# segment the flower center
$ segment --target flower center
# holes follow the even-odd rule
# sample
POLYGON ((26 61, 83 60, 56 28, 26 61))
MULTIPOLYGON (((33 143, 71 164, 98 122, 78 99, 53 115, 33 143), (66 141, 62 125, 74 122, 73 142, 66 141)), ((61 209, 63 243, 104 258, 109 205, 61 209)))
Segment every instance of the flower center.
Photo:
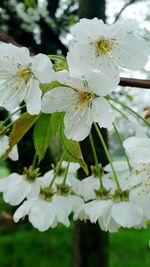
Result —
POLYGON ((31 73, 30 69, 26 68, 28 69, 23 69, 19 71, 19 75, 21 78, 25 78, 29 77, 31 73))
POLYGON ((30 64, 24 68, 19 63, 18 65, 18 70, 15 76, 16 80, 15 87, 16 90, 20 89, 20 88, 23 83, 25 87, 26 85, 26 89, 28 89, 28 86, 27 85, 29 80, 32 75, 32 70, 31 72, 30 64))
POLYGON ((106 54, 111 52, 113 47, 112 46, 112 41, 108 40, 103 37, 99 39, 96 43, 96 50, 99 55, 101 55, 106 54))
POLYGON ((86 92, 81 92, 79 95, 80 100, 85 104, 87 104, 91 102, 92 98, 91 94, 86 92))

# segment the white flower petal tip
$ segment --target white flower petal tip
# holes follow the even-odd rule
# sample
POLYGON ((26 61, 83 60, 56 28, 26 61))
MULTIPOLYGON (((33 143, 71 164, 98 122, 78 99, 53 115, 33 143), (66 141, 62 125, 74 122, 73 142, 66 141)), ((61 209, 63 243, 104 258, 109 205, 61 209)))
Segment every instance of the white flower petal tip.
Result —
POLYGON ((120 226, 129 228, 137 226, 142 222, 143 216, 143 212, 141 207, 133 203, 129 202, 123 202, 121 203, 115 204, 112 209, 112 216, 114 219, 120 226))

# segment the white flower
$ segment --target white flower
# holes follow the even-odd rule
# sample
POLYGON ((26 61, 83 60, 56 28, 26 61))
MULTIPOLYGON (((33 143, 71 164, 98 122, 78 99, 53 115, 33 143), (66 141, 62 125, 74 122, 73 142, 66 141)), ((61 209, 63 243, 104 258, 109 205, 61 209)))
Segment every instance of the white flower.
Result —
MULTIPOLYGON (((2 136, 0 136, 0 157, 2 157, 5 153, 6 151, 9 147, 9 140, 8 136, 4 135, 2 136)), ((15 145, 11 151, 10 151, 8 156, 11 160, 16 161, 17 161, 19 156, 18 153, 17 145, 15 145)))
POLYGON ((37 197, 26 200, 16 211, 13 217, 15 222, 17 222, 23 217, 27 215, 28 215, 29 220, 35 228, 36 228, 40 231, 44 231, 48 229, 49 227, 53 227, 57 226, 58 223, 61 223, 68 227, 70 224, 69 218, 68 218, 71 212, 73 211, 75 212, 79 205, 81 205, 83 201, 78 197, 74 196, 66 196, 68 197, 54 195, 52 198, 47 200, 42 198, 39 194, 37 197))
POLYGON ((99 179, 92 176, 90 176, 82 180, 81 181, 73 177, 72 176, 69 180, 71 184, 72 188, 72 190, 76 195, 80 196, 86 201, 93 200, 91 199, 96 199, 96 195, 95 190, 98 190, 100 187, 100 183, 99 179))
POLYGON ((110 200, 93 200, 92 202, 86 203, 84 209, 85 213, 89 216, 91 222, 94 223, 98 221, 100 226, 102 230, 113 232, 116 232, 120 226, 129 228, 134 227, 140 225, 141 222, 143 218, 143 213, 142 208, 138 205, 129 201, 124 201, 116 203, 110 200))
MULTIPOLYGON (((131 177, 128 165, 126 161, 114 161, 113 164, 115 171, 116 172, 119 183, 122 190, 126 190, 130 188, 131 187, 130 184, 131 177)), ((114 193, 114 192, 117 188, 115 181, 113 177, 113 174, 110 163, 104 167, 104 171, 108 173, 104 174, 103 173, 102 181, 104 186, 109 192, 114 193)))
POLYGON ((86 73, 90 68, 99 70, 103 72, 108 75, 119 76, 118 67, 129 68, 127 69, 137 70, 141 69, 145 64, 147 60, 148 56, 148 45, 146 41, 137 36, 133 32, 133 30, 137 30, 135 26, 135 21, 130 20, 119 23, 109 26, 103 23, 103 21, 96 18, 91 20, 87 19, 82 19, 76 24, 72 27, 71 32, 74 36, 75 41, 74 45, 68 53, 67 58, 70 70, 73 75, 86 73))
POLYGON ((128 154, 134 170, 134 174, 131 181, 131 184, 134 188, 131 192, 130 196, 132 200, 142 206, 143 211, 146 219, 144 220, 150 220, 150 211, 149 207, 150 197, 150 140, 149 138, 145 136, 140 136, 142 137, 131 137, 124 141, 124 146, 128 154))
POLYGON ((26 197, 30 197, 31 198, 35 196, 37 196, 40 191, 40 187, 43 186, 47 185, 47 177, 50 176, 51 176, 51 172, 48 172, 45 176, 36 178, 34 181, 30 180, 27 176, 26 174, 21 175, 17 173, 13 173, 7 177, 0 179, 0 192, 4 193, 3 194, 3 197, 5 202, 15 206, 15 205, 19 205, 26 197))
POLYGON ((50 82, 53 78, 54 72, 52 68, 52 64, 48 57, 44 54, 40 54, 30 57, 28 48, 22 47, 17 47, 11 44, 2 44, 0 47, 0 78, 1 82, 0 87, 0 94, 1 96, 0 101, 0 105, 8 109, 8 110, 12 110, 16 108, 23 100, 26 102, 27 108, 28 113, 33 114, 39 114, 41 107, 41 98, 42 92, 39 86, 40 83, 46 83, 50 82))
POLYGON ((104 127, 110 129, 112 128, 113 115, 110 104, 108 102, 103 96, 105 96, 113 90, 117 84, 115 80, 111 80, 104 75, 99 73, 94 72, 86 75, 82 78, 74 78, 69 76, 69 72, 62 71, 58 73, 57 80, 62 83, 62 86, 56 88, 51 90, 44 95, 42 102, 42 111, 45 113, 61 112, 65 111, 66 113, 64 118, 65 134, 67 138, 79 141, 83 140, 89 134, 93 121, 97 122, 100 127, 104 127))
POLYGON ((130 158, 130 160, 133 165, 142 164, 150 164, 150 139, 148 137, 144 136, 145 137, 131 137, 125 140, 124 142, 124 146, 130 158))
POLYGON ((133 172, 134 174, 132 178, 131 184, 135 186, 136 186, 139 184, 146 187, 146 192, 148 187, 150 186, 150 140, 148 137, 144 136, 141 137, 131 137, 124 141, 124 146, 129 156, 130 161, 133 167, 133 172))
POLYGON ((52 204, 44 200, 36 198, 32 198, 25 201, 23 203, 16 211, 14 214, 13 218, 15 222, 17 222, 23 217, 27 215, 28 215, 29 220, 35 228, 36 228, 40 231, 44 231, 53 226, 54 223, 55 225, 55 218, 56 216, 55 211, 52 204))

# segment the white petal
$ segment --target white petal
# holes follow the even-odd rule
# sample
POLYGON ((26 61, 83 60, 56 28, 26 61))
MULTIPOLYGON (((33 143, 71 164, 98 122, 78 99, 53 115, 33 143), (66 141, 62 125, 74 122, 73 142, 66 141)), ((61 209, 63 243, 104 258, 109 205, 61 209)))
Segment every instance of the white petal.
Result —
POLYGON ((124 141, 124 146, 127 151, 127 152, 129 155, 130 159, 133 164, 144 163, 150 163, 150 140, 149 138, 131 137, 124 141))
POLYGON ((141 186, 140 186, 131 191, 130 196, 130 200, 132 201, 141 207, 142 207, 143 212, 147 220, 150 220, 150 210, 149 206, 150 200, 150 189, 148 184, 146 182, 145 184, 147 185, 141 186))
POLYGON ((73 89, 65 87, 59 87, 54 89, 53 89, 45 94, 42 100, 42 111, 45 113, 52 113, 58 111, 62 112, 63 111, 68 111, 72 110, 73 104, 73 103, 77 101, 78 96, 76 92, 73 89))
POLYGON ((5 202, 15 206, 16 205, 20 204, 23 201, 30 191, 31 187, 30 183, 29 183, 25 180, 24 180, 23 176, 19 175, 15 178, 17 179, 9 184, 7 190, 4 191, 3 196, 5 202))
POLYGON ((82 43, 91 42, 92 40, 96 40, 101 35, 103 35, 106 30, 107 26, 103 21, 98 19, 99 18, 94 18, 90 20, 91 19, 87 19, 83 18, 85 19, 80 19, 80 21, 73 26, 71 28, 71 32, 75 37, 75 39, 82 43))
POLYGON ((4 178, 1 178, 0 181, 0 192, 2 192, 7 191, 9 186, 11 187, 11 182, 12 184, 17 180, 18 180, 19 177, 20 179, 20 175, 17 173, 13 173, 8 176, 4 178))
POLYGON ((111 55, 107 54, 102 55, 96 56, 95 56, 92 66, 92 68, 99 71, 103 73, 107 76, 109 76, 112 81, 112 83, 119 83, 119 71, 118 67, 114 61, 111 55))
POLYGON ((93 62, 95 58, 94 47, 89 44, 77 44, 75 47, 71 48, 72 49, 68 52, 67 57, 68 64, 71 75, 75 77, 80 77, 88 72, 88 73, 92 70, 93 66, 93 62))
POLYGON ((122 226, 122 227, 126 227, 128 228, 136 226, 140 224, 142 220, 143 216, 143 213, 141 208, 137 205, 133 203, 129 202, 122 202, 115 204, 112 208, 112 216, 116 222, 122 226))
POLYGON ((99 98, 94 99, 92 105, 92 111, 93 121, 98 122, 99 126, 101 127, 108 128, 110 131, 112 128, 112 123, 114 119, 114 116, 111 108, 108 102, 108 101, 101 97, 97 97, 99 98))
POLYGON ((11 61, 13 63, 18 63, 24 66, 28 65, 30 62, 29 50, 25 47, 18 47, 14 45, 9 43, 10 44, 4 44, 0 46, 0 52, 1 56, 0 57, 3 58, 5 56, 7 56, 9 61, 11 61))
POLYGON ((17 145, 15 145, 12 150, 11 150, 9 154, 9 158, 14 161, 17 161, 19 158, 17 145))
POLYGON ((13 220, 17 223, 22 217, 24 217, 29 214, 31 208, 34 202, 34 200, 30 201, 26 200, 27 201, 24 201, 22 205, 16 210, 13 216, 13 220))
POLYGON ((70 204, 67 199, 69 198, 62 196, 54 196, 53 199, 52 203, 55 210, 55 211, 57 218, 58 222, 62 223, 63 224, 68 227, 70 225, 70 221, 69 221, 68 217, 70 214, 72 210, 72 206, 70 204))
POLYGON ((114 78, 99 72, 93 72, 95 71, 88 73, 84 75, 85 80, 88 82, 88 87, 90 88, 90 92, 95 93, 97 95, 101 96, 105 96, 111 92, 111 91, 115 89, 119 81, 118 79, 114 79, 114 78))
POLYGON ((0 139, 0 157, 5 153, 9 146, 9 140, 7 136, 5 135, 3 136, 1 136, 0 139))
POLYGON ((82 91, 83 87, 83 79, 81 78, 81 74, 79 77, 75 77, 71 76, 70 72, 66 70, 64 70, 62 71, 56 72, 56 80, 58 81, 65 86, 66 85, 72 88, 79 89, 81 89, 82 91))
POLYGON ((98 221, 98 222, 100 226, 103 231, 116 232, 117 232, 119 227, 118 223, 116 223, 112 216, 111 211, 113 204, 113 202, 111 201, 109 201, 107 206, 105 208, 101 216, 98 221))
POLYGON ((77 110, 75 109, 71 112, 66 113, 64 119, 64 124, 65 128, 64 131, 67 138, 70 139, 78 141, 80 141, 86 138, 88 135, 90 131, 91 127, 93 120, 92 122, 90 107, 86 107, 82 110, 77 110))
POLYGON ((52 180, 52 179, 54 175, 54 171, 52 170, 48 171, 47 173, 45 173, 43 177, 38 177, 36 180, 36 181, 40 186, 44 188, 44 187, 48 187, 48 186, 52 180))
POLYGON ((106 208, 110 206, 111 202, 108 200, 109 201, 99 200, 94 200, 96 201, 92 201, 86 204, 85 204, 84 208, 85 212, 89 217, 91 222, 94 223, 101 217, 106 208))
POLYGON ((29 214, 29 220, 35 228, 36 228, 40 231, 45 231, 53 224, 55 217, 55 212, 51 203, 50 203, 40 199, 36 201, 36 202, 32 207, 31 212, 29 214))
MULTIPOLYGON (((129 170, 128 169, 128 165, 126 161, 115 161, 114 160, 113 165, 116 171, 120 172, 125 171, 129 170)), ((109 164, 105 166, 104 169, 106 172, 112 172, 112 169, 110 164, 109 164)))
POLYGON ((96 198, 96 195, 95 190, 98 190, 100 186, 100 184, 99 179, 91 176, 86 178, 80 182, 80 195, 85 199, 83 200, 88 201, 96 198))
POLYGON ((67 197, 67 199, 72 208, 72 211, 75 212, 76 212, 76 210, 84 204, 84 202, 82 198, 78 196, 72 195, 71 195, 67 197))
POLYGON ((22 88, 19 89, 15 91, 14 89, 10 88, 9 87, 8 95, 5 95, 7 96, 3 98, 2 105, 3 106, 7 109, 11 111, 12 110, 16 109, 23 100, 25 95, 25 90, 22 88))
POLYGON ((32 80, 30 86, 28 94, 25 100, 25 101, 27 105, 27 112, 32 115, 35 114, 39 114, 41 110, 41 97, 42 93, 40 88, 39 86, 39 82, 36 80, 32 80))
POLYGON ((32 60, 32 70, 36 78, 38 78, 41 83, 50 83, 53 79, 54 81, 54 69, 53 71, 52 66, 53 66, 50 60, 47 55, 41 54, 39 54, 31 58, 32 60))
POLYGON ((138 37, 132 34, 128 34, 127 36, 123 35, 122 36, 120 35, 118 36, 118 40, 119 44, 115 46, 117 47, 112 51, 112 54, 117 63, 122 67, 128 68, 134 70, 138 70, 144 67, 148 59, 147 51, 148 49, 148 45, 145 41, 145 40, 138 37))

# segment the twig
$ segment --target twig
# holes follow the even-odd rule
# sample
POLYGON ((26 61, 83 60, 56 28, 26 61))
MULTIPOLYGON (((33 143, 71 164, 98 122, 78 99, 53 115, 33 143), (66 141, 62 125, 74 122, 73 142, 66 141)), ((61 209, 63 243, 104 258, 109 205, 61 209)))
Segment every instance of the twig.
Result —
POLYGON ((129 2, 124 5, 116 16, 114 22, 112 23, 114 23, 118 20, 125 9, 130 5, 139 0, 130 0, 129 2))
POLYGON ((121 76, 119 85, 124 86, 136 87, 146 89, 150 89, 150 80, 143 79, 127 78, 122 77, 121 76))

